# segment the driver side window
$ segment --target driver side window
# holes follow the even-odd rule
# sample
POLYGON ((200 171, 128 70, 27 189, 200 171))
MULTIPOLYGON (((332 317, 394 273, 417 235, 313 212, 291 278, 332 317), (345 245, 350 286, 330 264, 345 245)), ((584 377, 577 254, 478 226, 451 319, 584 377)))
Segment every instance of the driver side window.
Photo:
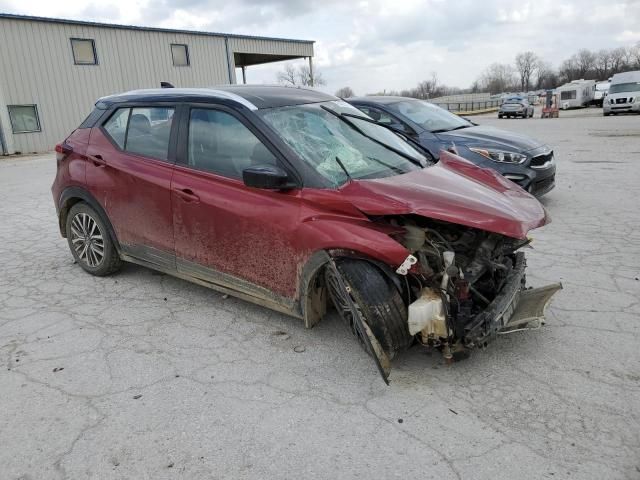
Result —
POLYGON ((358 108, 369 116, 379 124, 387 126, 391 126, 406 133, 411 133, 410 128, 403 122, 389 114, 381 110, 374 107, 366 106, 358 106, 358 108))
POLYGON ((243 124, 234 116, 222 111, 210 109, 191 109, 189 126, 188 147, 188 165, 194 168, 204 170, 230 178, 241 179, 243 170, 249 167, 259 165, 276 165, 277 161, 275 157, 259 139, 243 124))

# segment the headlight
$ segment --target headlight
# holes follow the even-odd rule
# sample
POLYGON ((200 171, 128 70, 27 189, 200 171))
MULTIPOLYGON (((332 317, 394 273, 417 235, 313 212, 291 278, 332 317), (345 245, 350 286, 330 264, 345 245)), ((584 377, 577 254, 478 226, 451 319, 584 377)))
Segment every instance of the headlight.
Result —
POLYGON ((488 149, 477 147, 476 148, 470 147, 470 150, 496 162, 504 163, 519 164, 527 160, 527 156, 523 154, 513 152, 490 149, 488 149))

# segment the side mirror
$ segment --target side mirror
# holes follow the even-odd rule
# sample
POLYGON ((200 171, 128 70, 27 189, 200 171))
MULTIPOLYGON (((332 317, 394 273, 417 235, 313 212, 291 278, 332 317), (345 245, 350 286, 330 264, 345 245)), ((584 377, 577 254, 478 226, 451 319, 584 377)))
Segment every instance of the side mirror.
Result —
POLYGON ((275 190, 281 190, 293 188, 295 184, 289 181, 288 174, 280 167, 272 165, 260 165, 247 168, 243 170, 243 180, 245 185, 250 187, 262 189, 275 190))

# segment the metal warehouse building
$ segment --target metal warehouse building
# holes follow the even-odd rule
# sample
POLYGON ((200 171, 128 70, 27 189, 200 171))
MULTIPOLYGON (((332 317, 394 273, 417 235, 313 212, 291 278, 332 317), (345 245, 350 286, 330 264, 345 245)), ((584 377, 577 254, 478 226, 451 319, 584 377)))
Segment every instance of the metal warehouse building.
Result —
POLYGON ((159 87, 162 80, 181 87, 204 87, 219 84, 236 83, 236 68, 241 68, 244 82, 246 66, 299 58, 308 58, 312 69, 313 42, 309 41, 116 25, 67 20, 0 14, 0 137, 0 154, 41 152, 50 150, 80 124, 99 97, 128 90, 159 87))

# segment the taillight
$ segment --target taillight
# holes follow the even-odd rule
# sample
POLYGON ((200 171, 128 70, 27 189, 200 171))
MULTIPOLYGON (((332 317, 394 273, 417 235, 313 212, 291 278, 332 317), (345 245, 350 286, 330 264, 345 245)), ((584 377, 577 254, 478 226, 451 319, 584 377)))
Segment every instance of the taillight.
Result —
POLYGON ((60 164, 67 156, 73 152, 73 148, 67 144, 65 143, 60 143, 62 144, 57 144, 55 147, 57 164, 60 165, 60 164))

